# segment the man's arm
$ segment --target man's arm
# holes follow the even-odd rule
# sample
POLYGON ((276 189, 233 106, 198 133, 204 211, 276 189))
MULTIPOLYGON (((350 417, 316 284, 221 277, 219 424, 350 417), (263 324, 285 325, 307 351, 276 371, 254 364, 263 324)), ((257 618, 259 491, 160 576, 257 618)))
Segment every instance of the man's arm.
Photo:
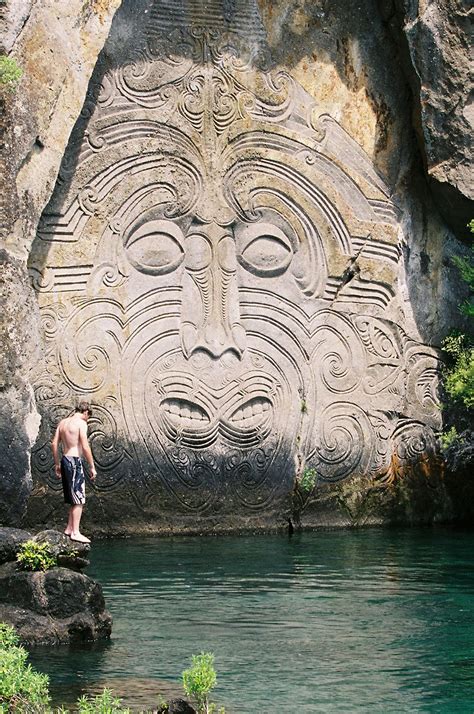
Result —
POLYGON ((90 469, 90 476, 91 480, 95 480, 96 476, 96 471, 93 458, 92 451, 91 451, 87 436, 87 426, 85 422, 80 424, 79 431, 79 441, 81 448, 81 452, 85 457, 89 465, 90 469))
POLYGON ((58 479, 61 478, 61 473, 59 457, 59 445, 61 440, 60 433, 60 425, 58 425, 54 436, 52 440, 51 445, 53 453, 54 463, 56 476, 58 479))

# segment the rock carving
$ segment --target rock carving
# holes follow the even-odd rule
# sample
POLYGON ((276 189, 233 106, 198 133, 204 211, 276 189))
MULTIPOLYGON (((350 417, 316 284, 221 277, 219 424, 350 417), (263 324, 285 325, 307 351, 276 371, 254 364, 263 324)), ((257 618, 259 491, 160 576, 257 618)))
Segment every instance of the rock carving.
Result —
POLYGON ((143 23, 142 37, 130 44, 127 62, 116 62, 90 90, 79 123, 83 136, 65 157, 53 198, 44 213, 29 266, 42 313, 47 354, 45 371, 36 376, 36 397, 46 418, 33 458, 35 477, 56 489, 49 450, 50 427, 79 395, 94 403, 91 440, 100 475, 98 491, 134 491, 135 506, 152 515, 165 508, 192 513, 269 512, 288 498, 297 461, 315 468, 322 481, 334 482, 362 473, 383 483, 393 479, 393 454, 406 461, 422 458, 434 446, 433 430, 438 428, 437 353, 409 336, 401 314, 404 305, 398 285, 401 272, 397 212, 368 157, 329 115, 318 115, 317 106, 288 73, 272 70, 255 1, 209 2, 156 0, 143 23))

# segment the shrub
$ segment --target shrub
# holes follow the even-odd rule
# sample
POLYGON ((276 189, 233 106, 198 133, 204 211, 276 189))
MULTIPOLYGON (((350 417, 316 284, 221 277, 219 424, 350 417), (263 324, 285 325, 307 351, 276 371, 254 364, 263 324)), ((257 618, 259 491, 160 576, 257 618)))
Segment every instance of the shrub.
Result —
POLYGON ((45 571, 56 565, 56 560, 52 554, 48 543, 38 543, 32 540, 28 540, 21 545, 17 554, 17 562, 23 570, 36 571, 45 571))
POLYGON ((26 713, 31 714, 45 714, 49 701, 48 685, 49 681, 47 675, 35 672, 30 665, 26 663, 27 653, 25 649, 18 645, 18 638, 13 628, 1 622, 0 627, 0 714, 26 713))
POLYGON ((449 430, 441 434, 440 437, 441 447, 443 451, 447 451, 452 445, 458 441, 459 435, 455 426, 452 426, 449 430))
POLYGON ((442 344, 443 350, 449 355, 452 365, 445 370, 444 381, 444 387, 446 392, 452 400, 461 402, 466 408, 470 408, 474 407, 474 348, 466 335, 457 331, 453 331, 444 340, 442 344))
POLYGON ((130 709, 121 709, 121 703, 120 699, 114 697, 112 691, 105 688, 101 694, 93 697, 84 696, 78 699, 77 705, 79 714, 130 714, 130 709))
POLYGON ((215 707, 210 707, 208 699, 208 694, 215 686, 217 682, 216 673, 214 667, 214 654, 201 652, 199 655, 192 655, 192 667, 182 672, 183 684, 184 690, 188 696, 193 697, 197 705, 199 714, 209 714, 215 707))
POLYGON ((0 623, 0 649, 8 649, 19 644, 19 638, 16 632, 13 627, 4 623, 0 623))
POLYGON ((14 92, 23 73, 22 69, 18 65, 15 59, 4 55, 0 55, 0 86, 5 88, 9 92, 14 92))

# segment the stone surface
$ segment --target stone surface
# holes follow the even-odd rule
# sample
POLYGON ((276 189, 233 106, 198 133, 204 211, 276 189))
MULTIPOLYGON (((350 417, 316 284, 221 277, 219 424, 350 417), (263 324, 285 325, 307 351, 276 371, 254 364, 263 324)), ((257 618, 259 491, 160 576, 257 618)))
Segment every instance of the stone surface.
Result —
POLYGON ((52 555, 57 558, 58 567, 65 567, 74 570, 81 571, 91 563, 88 559, 90 551, 90 544, 73 541, 66 535, 54 530, 46 530, 38 533, 34 536, 33 540, 39 543, 48 543, 52 555))
POLYGON ((53 644, 102 639, 110 636, 112 623, 112 618, 106 609, 101 587, 98 583, 84 575, 65 568, 53 568, 45 572, 29 572, 19 571, 14 563, 6 563, 0 567, 0 620, 14 626, 22 640, 31 644, 53 644))
POLYGON ((332 118, 312 85, 278 56, 273 61, 257 3, 245 0, 209 19, 199 2, 190 2, 184 15, 171 14, 169 2, 122 3, 64 158, 54 194, 43 215, 28 264, 43 318, 46 364, 33 378, 37 402, 44 418, 32 460, 36 482, 57 491, 49 442, 51 430, 78 396, 93 400, 90 436, 100 476, 90 500, 111 519, 122 520, 121 503, 135 521, 186 528, 193 523, 285 523, 296 470, 315 468, 322 483, 332 484, 363 475, 381 485, 392 483, 396 458, 413 465, 435 451, 435 431, 441 424, 437 393, 438 353, 420 342, 406 295, 400 215, 374 163, 347 131, 353 124, 332 118))
POLYGON ((6 527, 0 527, 0 565, 7 562, 16 560, 16 556, 19 546, 24 542, 32 538, 32 534, 27 531, 19 529, 6 527))
POLYGON ((196 714, 196 710, 185 700, 181 699, 173 699, 168 702, 166 706, 162 706, 162 707, 158 709, 158 714, 196 714))
POLYGON ((28 285, 25 267, 20 260, 11 256, 7 251, 0 249, 0 299, 2 306, 0 317, 0 448, 0 524, 18 524, 25 510, 27 501, 32 486, 29 453, 38 431, 39 416, 36 412, 33 393, 29 380, 30 364, 38 357, 38 338, 35 320, 39 320, 37 304, 28 285), (35 326, 28 329, 27 324, 35 326))
POLYGON ((407 47, 408 74, 414 96, 418 136, 431 189, 441 211, 460 237, 468 238, 466 225, 472 219, 474 194, 473 158, 474 154, 473 132, 474 126, 472 43, 472 5, 466 0, 447 0, 443 2, 415 2, 411 0, 396 0, 391 22, 403 33, 407 47))
MULTIPOLYGON (((29 267, 40 310, 18 325, 21 334, 9 339, 13 355, 42 323, 43 354, 31 376, 23 363, 17 370, 22 388, 14 421, 2 428, 21 433, 27 412, 33 414, 30 383, 44 421, 32 457, 35 484, 28 522, 54 524, 63 513, 59 484, 53 477, 49 443, 56 421, 70 411, 79 396, 92 400, 96 411, 89 427, 100 479, 91 491, 85 518, 102 531, 251 529, 286 524, 296 474, 309 467, 318 470, 323 502, 337 504, 340 490, 368 481, 369 492, 391 491, 418 463, 436 470, 436 431, 440 425, 437 391, 438 352, 432 348, 456 319, 461 290, 448 256, 460 250, 428 192, 415 135, 429 137, 429 146, 468 146, 461 120, 455 119, 446 141, 442 130, 413 129, 410 102, 417 81, 408 83, 399 65, 402 58, 409 78, 415 54, 430 56, 430 32, 442 49, 434 10, 391 4, 339 2, 337 7, 321 0, 241 0, 203 3, 199 0, 124 0, 115 18, 79 117, 80 97, 113 12, 111 3, 88 3, 81 15, 75 2, 62 12, 48 2, 37 8, 12 46, 28 71, 9 119, 6 172, 15 190, 3 199, 10 222, 8 258, 30 252, 29 267), (41 208, 49 197, 70 127, 78 115, 51 200, 45 209, 31 250, 41 208), (40 41, 46 21, 50 20, 54 42, 40 41), (413 33, 404 17, 422 16, 413 33), (37 89, 49 81, 54 99, 37 89)), ((451 162, 435 173, 435 149, 429 173, 463 191, 467 181, 451 162)), ((35 424, 13 450, 22 464, 13 469, 29 491, 25 466, 35 424)), ((427 60, 415 63, 422 81, 435 93, 437 79, 422 80, 431 69, 427 60)), ((439 50, 439 77, 455 66, 448 50, 439 50)), ((372 517, 390 519, 382 498, 372 517)), ((439 28, 458 21, 441 11, 439 28)), ((445 45, 454 48, 461 35, 452 32, 445 45)), ((17 17, 29 17, 28 3, 23 3, 17 17)), ((422 123, 437 114, 420 113, 422 123)), ((23 274, 12 285, 26 285, 23 274)))
POLYGON ((31 487, 30 450, 37 436, 40 418, 35 406, 29 375, 31 369, 40 357, 40 320, 26 270, 26 261, 41 213, 53 188, 62 155, 74 122, 80 110, 97 55, 102 47, 119 0, 73 0, 61 4, 55 1, 6 0, 0 4, 0 52, 10 54, 24 71, 17 93, 5 93, 0 87, 0 300, 2 307, 0 318, 1 365, 0 378, 0 524, 19 525, 31 487))

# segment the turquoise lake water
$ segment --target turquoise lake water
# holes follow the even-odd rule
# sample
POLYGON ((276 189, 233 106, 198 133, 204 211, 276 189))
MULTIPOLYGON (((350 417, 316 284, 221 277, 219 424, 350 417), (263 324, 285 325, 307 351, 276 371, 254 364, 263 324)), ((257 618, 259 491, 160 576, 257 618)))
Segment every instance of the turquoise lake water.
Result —
POLYGON ((88 574, 100 580, 114 621, 112 641, 104 646, 36 648, 30 657, 35 667, 49 674, 55 701, 72 702, 80 692, 97 692, 105 685, 113 689, 135 711, 156 705, 158 691, 167 696, 179 695, 181 674, 194 652, 213 651, 219 681, 213 697, 230 714, 285 712, 434 712, 439 713, 474 712, 474 533, 441 528, 347 530, 247 537, 159 538, 95 541, 88 574))

